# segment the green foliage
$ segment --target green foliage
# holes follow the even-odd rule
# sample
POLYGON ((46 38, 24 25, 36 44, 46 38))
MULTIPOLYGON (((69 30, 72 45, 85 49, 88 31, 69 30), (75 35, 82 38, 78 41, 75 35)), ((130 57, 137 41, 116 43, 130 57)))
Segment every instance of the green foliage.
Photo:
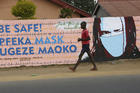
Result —
POLYGON ((18 0, 18 1, 15 6, 12 7, 12 14, 15 16, 20 18, 21 19, 29 19, 34 17, 32 16, 34 16, 36 11, 36 7, 33 2, 24 0, 18 0))
POLYGON ((77 8, 78 8, 85 11, 90 14, 92 14, 94 10, 95 5, 95 1, 93 0, 61 0, 64 1, 76 7, 77 8))
POLYGON ((66 8, 62 8, 60 11, 60 18, 65 18, 70 17, 71 19, 73 12, 71 9, 66 8))

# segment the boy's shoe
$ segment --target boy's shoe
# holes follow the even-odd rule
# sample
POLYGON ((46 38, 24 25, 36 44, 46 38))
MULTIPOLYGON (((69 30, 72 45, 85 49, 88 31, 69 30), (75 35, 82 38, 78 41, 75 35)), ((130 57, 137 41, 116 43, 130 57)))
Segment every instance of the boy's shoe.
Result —
POLYGON ((97 71, 98 70, 95 66, 95 68, 90 69, 90 71, 97 71))
POLYGON ((75 69, 71 67, 69 67, 70 70, 74 72, 75 72, 75 69))

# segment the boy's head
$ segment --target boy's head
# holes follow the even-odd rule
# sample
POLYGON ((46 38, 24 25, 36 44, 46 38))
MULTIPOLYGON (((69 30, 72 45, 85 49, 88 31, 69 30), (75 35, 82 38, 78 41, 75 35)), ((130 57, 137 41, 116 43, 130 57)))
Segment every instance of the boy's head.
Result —
POLYGON ((81 27, 82 29, 86 29, 86 27, 87 23, 84 21, 81 22, 81 27))

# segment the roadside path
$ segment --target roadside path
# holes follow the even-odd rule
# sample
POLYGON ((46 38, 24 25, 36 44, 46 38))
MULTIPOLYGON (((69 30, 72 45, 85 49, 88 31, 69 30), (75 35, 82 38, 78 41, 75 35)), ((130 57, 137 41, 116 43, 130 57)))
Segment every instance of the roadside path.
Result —
POLYGON ((76 71, 77 72, 73 72, 68 69, 70 66, 74 66, 72 65, 68 65, 50 66, 32 67, 26 67, 12 68, 8 68, 0 69, 0 82, 14 81, 31 80, 49 79, 66 78, 71 78, 86 77, 90 77, 107 76, 124 75, 140 75, 140 59, 129 59, 129 60, 124 59, 122 60, 113 61, 101 63, 97 63, 98 69, 98 71, 89 71, 92 66, 92 64, 90 63, 83 63, 79 65, 76 71))

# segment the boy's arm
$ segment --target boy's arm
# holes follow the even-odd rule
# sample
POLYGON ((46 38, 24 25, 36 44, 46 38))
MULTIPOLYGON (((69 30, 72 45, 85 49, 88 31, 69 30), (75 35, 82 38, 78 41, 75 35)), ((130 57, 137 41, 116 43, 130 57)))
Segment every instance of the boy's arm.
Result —
POLYGON ((86 39, 78 38, 78 42, 81 41, 86 41, 90 40, 90 39, 89 35, 86 39))

